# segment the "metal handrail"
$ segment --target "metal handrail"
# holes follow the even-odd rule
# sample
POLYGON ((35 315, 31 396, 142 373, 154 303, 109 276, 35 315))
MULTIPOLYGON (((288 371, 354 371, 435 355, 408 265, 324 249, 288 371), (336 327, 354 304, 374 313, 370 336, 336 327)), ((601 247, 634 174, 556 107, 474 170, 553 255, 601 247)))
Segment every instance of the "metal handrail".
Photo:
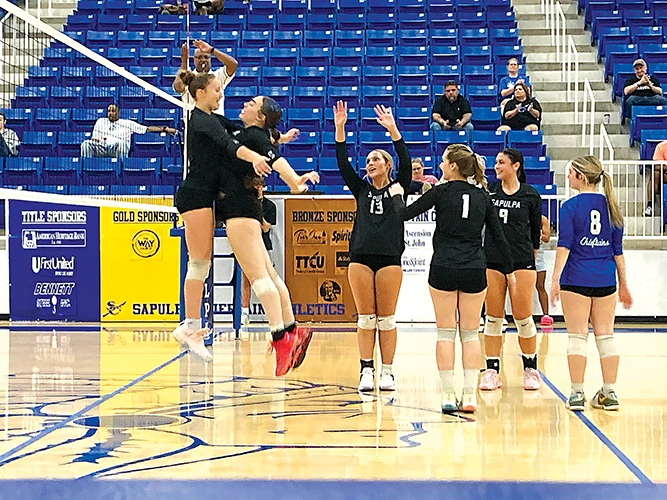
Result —
POLYGON ((592 88, 588 79, 589 78, 585 78, 584 83, 582 115, 582 137, 581 146, 586 147, 586 130, 587 122, 586 118, 588 99, 590 99, 590 129, 589 154, 593 155, 595 146, 594 141, 595 129, 594 131, 595 119, 595 99, 592 88))

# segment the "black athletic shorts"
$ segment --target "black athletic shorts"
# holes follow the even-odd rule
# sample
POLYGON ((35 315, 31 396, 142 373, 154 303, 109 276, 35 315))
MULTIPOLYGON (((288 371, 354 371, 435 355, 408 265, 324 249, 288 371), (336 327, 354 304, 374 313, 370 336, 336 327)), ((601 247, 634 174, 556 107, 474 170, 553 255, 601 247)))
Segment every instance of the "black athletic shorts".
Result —
POLYGON ((260 223, 263 219, 263 212, 261 202, 257 196, 250 193, 237 193, 230 195, 219 195, 216 200, 216 221, 225 221, 232 218, 244 218, 257 219, 260 223))
POLYGON ((211 191, 196 189, 180 186, 177 191, 175 197, 175 206, 180 214, 182 214, 193 210, 205 208, 213 208, 214 201, 217 195, 216 191, 211 191))
POLYGON ((478 268, 456 269, 432 264, 430 268, 428 283, 431 287, 437 290, 450 292, 457 291, 473 294, 481 292, 487 287, 486 269, 482 268, 478 268))
POLYGON ((401 257, 361 254, 350 254, 350 263, 357 263, 365 266, 371 269, 373 273, 375 273, 384 268, 390 266, 401 266, 401 257))
POLYGON ((615 293, 617 289, 616 285, 607 287, 590 287, 571 285, 567 285, 563 284, 561 287, 561 291, 567 291, 581 295, 586 297, 595 298, 599 298, 606 297, 615 293))
MULTIPOLYGON (((515 262, 513 266, 513 271, 522 270, 531 270, 535 271, 536 269, 535 260, 520 262, 515 262)), ((487 268, 493 270, 497 271, 502 273, 501 266, 500 264, 492 263, 487 263, 487 268)))

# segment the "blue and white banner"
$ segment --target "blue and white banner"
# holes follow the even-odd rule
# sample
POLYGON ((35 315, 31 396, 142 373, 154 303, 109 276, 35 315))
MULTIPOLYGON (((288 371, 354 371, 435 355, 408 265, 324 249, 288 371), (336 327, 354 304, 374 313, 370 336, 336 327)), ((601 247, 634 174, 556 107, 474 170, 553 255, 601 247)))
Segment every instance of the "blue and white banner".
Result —
POLYGON ((15 321, 68 321, 96 322, 100 320, 100 288, 99 207, 45 203, 33 201, 10 200, 9 240, 10 268, 10 320, 15 321))

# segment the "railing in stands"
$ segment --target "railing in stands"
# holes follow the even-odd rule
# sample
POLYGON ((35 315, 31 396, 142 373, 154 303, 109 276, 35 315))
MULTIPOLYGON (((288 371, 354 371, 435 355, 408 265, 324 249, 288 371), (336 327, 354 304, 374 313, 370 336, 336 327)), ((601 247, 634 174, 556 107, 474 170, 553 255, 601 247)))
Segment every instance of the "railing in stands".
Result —
POLYGON ((604 156, 606 146, 609 155, 608 160, 613 163, 614 159, 614 148, 612 144, 609 136, 606 130, 606 127, 601 122, 599 132, 599 147, 598 156, 600 161, 603 162, 605 161, 604 156))
POLYGON ((564 66, 565 70, 565 73, 562 80, 567 82, 567 87, 566 98, 568 103, 572 102, 574 97, 574 123, 578 124, 579 82, 579 70, 580 64, 579 54, 573 39, 572 35, 568 35, 567 42, 567 60, 564 66), (573 58, 574 60, 574 69, 572 68, 573 58), (574 92, 572 86, 574 83, 574 92))
POLYGON ((564 68, 565 62, 565 49, 567 42, 566 34, 567 26, 565 15, 561 3, 557 1, 555 5, 555 26, 551 26, 554 31, 555 35, 556 61, 562 63, 564 68))
POLYGON ((595 98, 588 78, 585 78, 584 83, 582 112, 581 116, 582 130, 582 139, 581 146, 586 148, 586 140, 587 134, 586 130, 587 126, 587 117, 586 119, 588 104, 589 99, 590 101, 590 116, 589 121, 590 121, 589 144, 589 154, 593 156, 595 144, 594 142, 595 128, 595 98))

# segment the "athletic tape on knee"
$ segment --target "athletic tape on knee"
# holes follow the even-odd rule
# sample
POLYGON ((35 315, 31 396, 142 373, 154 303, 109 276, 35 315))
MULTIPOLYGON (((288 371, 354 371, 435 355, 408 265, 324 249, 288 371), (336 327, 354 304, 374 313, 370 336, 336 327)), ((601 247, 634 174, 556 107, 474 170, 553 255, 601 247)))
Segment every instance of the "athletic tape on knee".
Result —
POLYGON ((537 330, 532 316, 528 316, 530 317, 520 320, 515 320, 518 336, 522 338, 531 338, 537 336, 537 330))
POLYGON ((498 336, 498 337, 502 336, 502 332, 503 318, 499 318, 493 317, 487 315, 484 330, 484 334, 490 336, 498 336))
POLYGON ((377 319, 378 329, 381 331, 386 331, 391 330, 396 328, 395 315, 389 316, 378 316, 377 319))
POLYGON ((439 341, 446 341, 454 343, 456 338, 456 328, 438 328, 437 330, 438 334, 437 339, 439 341))
POLYGON ((604 335, 600 336, 596 336, 595 339, 599 354, 601 358, 605 358, 619 356, 619 352, 615 338, 613 335, 604 335))
POLYGON ((210 261, 203 259, 192 259, 188 261, 188 267, 185 279, 190 280, 205 281, 209 273, 210 267, 210 261))
POLYGON ((368 330, 375 330, 377 325, 377 315, 365 315, 359 314, 357 324, 358 328, 368 330))
POLYGON ((570 333, 568 336, 569 339, 568 344, 567 355, 574 355, 586 357, 587 355, 587 334, 570 333))
POLYGON ((261 278, 254 281, 251 286, 257 297, 262 301, 262 297, 277 292, 276 286, 271 278, 267 276, 268 277, 261 278))
POLYGON ((478 331, 476 330, 460 330, 460 335, 461 343, 463 344, 469 342, 475 341, 479 341, 478 331))
POLYGON ((272 280, 276 287, 279 292, 284 292, 282 291, 288 290, 286 285, 280 276, 276 274, 276 275, 272 280))

